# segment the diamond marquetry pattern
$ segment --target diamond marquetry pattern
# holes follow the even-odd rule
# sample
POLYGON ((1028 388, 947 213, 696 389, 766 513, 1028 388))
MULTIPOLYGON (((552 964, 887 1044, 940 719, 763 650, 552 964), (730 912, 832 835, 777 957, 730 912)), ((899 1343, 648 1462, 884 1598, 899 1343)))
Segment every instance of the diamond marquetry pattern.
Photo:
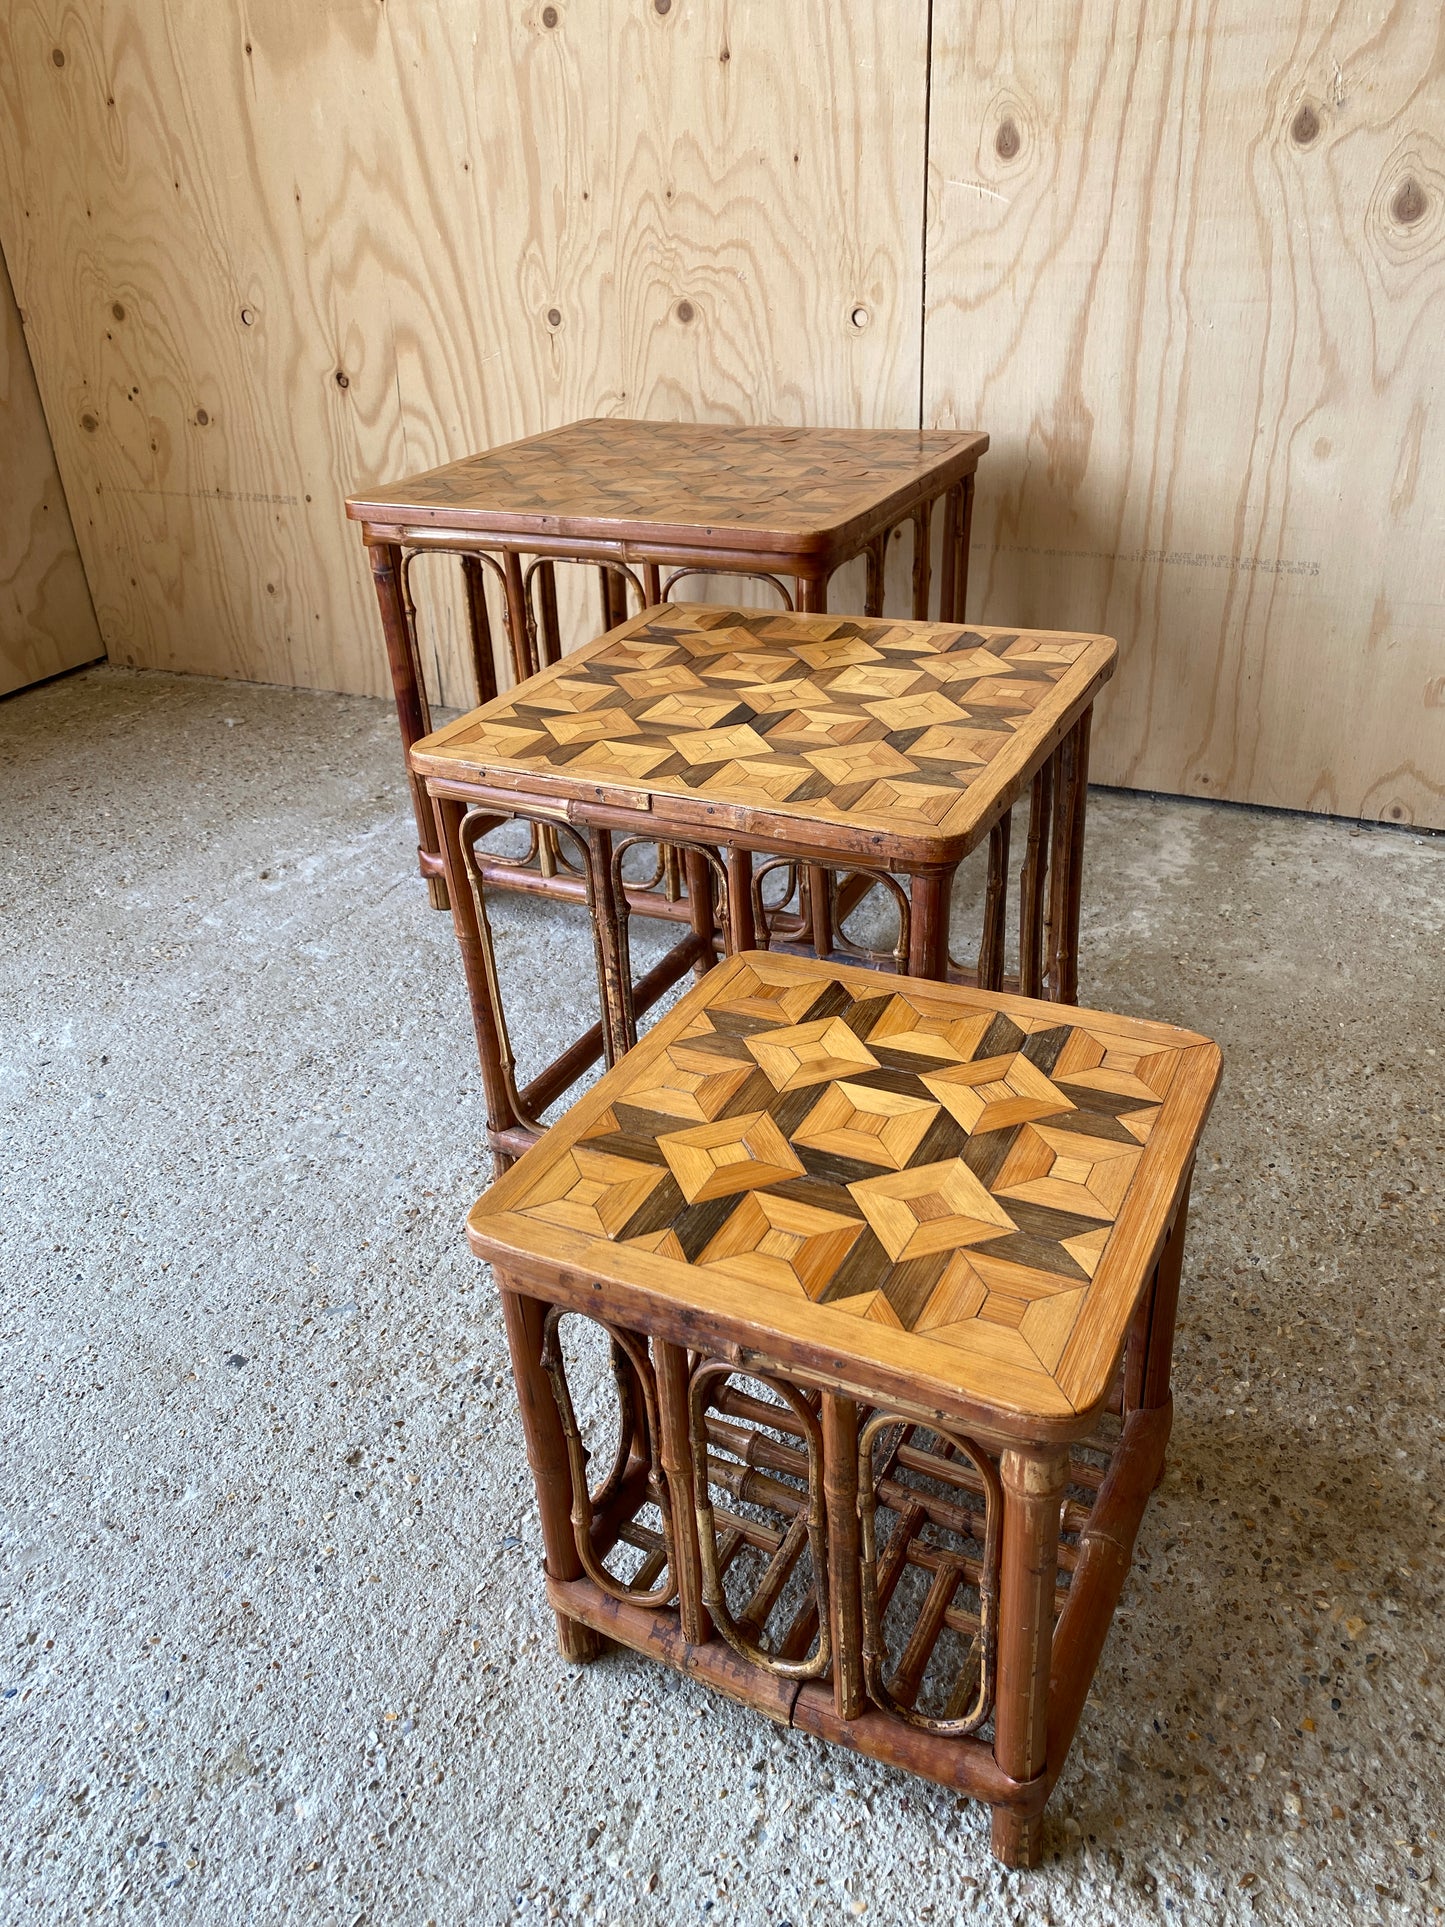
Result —
POLYGON ((1054 1373, 1081 1311, 1185 1048, 1201 1041, 1181 1032, 1178 1050, 1061 1008, 975 1008, 923 984, 903 991, 813 968, 801 979, 761 959, 738 964, 711 996, 706 982, 692 998, 695 1014, 661 1050, 611 1073, 606 1107, 568 1151, 543 1164, 509 1209, 552 1224, 1037 1372, 1054 1373))
POLYGON ((544 779, 705 799, 930 841, 971 832, 1000 779, 990 772, 1021 737, 1027 757, 1078 691, 1054 693, 1076 663, 1107 671, 1114 645, 1087 637, 974 631, 954 626, 679 605, 653 612, 621 634, 600 639, 516 691, 449 726, 425 744, 427 769, 466 767, 541 774, 544 779))
POLYGON ((822 430, 593 419, 469 457, 357 499, 353 513, 387 512, 404 521, 407 513, 562 519, 573 525, 621 521, 673 527, 700 525, 785 533, 813 532, 849 519, 922 480, 981 438, 938 431, 822 430))

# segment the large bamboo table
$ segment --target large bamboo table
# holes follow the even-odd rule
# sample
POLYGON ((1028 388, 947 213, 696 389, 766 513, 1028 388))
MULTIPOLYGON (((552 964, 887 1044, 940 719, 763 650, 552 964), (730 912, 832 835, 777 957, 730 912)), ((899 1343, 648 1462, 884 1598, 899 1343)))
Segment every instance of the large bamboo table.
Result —
MULTIPOLYGON (((865 612, 882 615, 888 538, 906 522, 913 527, 912 612, 921 621, 930 615, 931 534, 936 506, 943 503, 937 619, 963 620, 975 473, 989 437, 974 431, 846 430, 598 419, 580 421, 348 499, 369 551, 405 754, 431 727, 411 580, 415 557, 443 550, 461 557, 478 703, 497 695, 498 680, 483 584, 484 569, 499 581, 512 677, 519 684, 561 656, 554 566, 558 561, 591 563, 599 569, 603 630, 626 619, 629 589, 638 608, 668 599, 676 582, 702 573, 765 579, 787 608, 826 610, 829 579, 847 560, 867 556, 865 612)), ((585 886, 544 833, 523 862, 483 852, 480 859, 493 886, 581 899, 585 886)), ((412 776, 419 863, 437 907, 447 906, 433 815, 418 779, 412 776)), ((636 892, 636 908, 686 919, 687 909, 670 870, 667 889, 636 892)))
POLYGON ((791 943, 936 979, 960 977, 1003 989, 1011 808, 1029 794, 1029 830, 1019 896, 1019 988, 1070 1003, 1075 997, 1091 703, 1115 665, 1110 638, 677 604, 656 606, 412 747, 412 767, 435 806, 442 857, 475 1020, 493 1154, 515 1156, 540 1134, 542 1113, 600 1056, 611 1064, 636 1041, 636 1017, 688 972, 711 966, 718 942, 729 952, 791 943), (601 1017, 562 1056, 519 1092, 484 900, 493 878, 477 845, 490 830, 514 815, 548 826, 583 878, 596 935, 601 1017), (691 932, 634 985, 623 865, 634 848, 664 840, 683 854, 691 932), (982 940, 976 963, 955 964, 949 954, 950 891, 957 866, 986 839, 989 853, 982 940), (865 888, 887 892, 897 917, 897 944, 880 955, 847 936, 847 906, 865 888), (768 907, 764 885, 781 870, 788 901, 802 872, 806 923, 768 907))
POLYGON ((1044 1805, 1067 1757, 1171 1429, 1170 1366, 1192 1159, 1220 1075, 1220 1052, 1205 1038, 1166 1025, 758 952, 718 967, 481 1198, 468 1219, 468 1238, 499 1284, 545 1545, 546 1585, 565 1655, 589 1659, 601 1634, 692 1674, 767 1714, 992 1803, 994 1852, 1011 1865, 1037 1862, 1044 1805), (574 1416, 567 1355, 589 1323, 609 1344, 617 1393, 615 1451, 601 1456, 574 1416))

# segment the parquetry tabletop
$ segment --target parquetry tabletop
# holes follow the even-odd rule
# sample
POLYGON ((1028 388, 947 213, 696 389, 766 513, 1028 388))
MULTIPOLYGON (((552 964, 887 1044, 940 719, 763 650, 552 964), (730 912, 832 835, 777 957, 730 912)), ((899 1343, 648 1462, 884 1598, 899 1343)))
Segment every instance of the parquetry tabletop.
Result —
POLYGON ((817 846, 946 862, 965 855, 1112 673, 1117 645, 1106 637, 682 605, 657 606, 413 746, 411 764, 420 774, 654 811, 656 820, 786 837, 804 825, 817 846))
POLYGON ((587 540, 644 540, 663 547, 768 550, 798 556, 849 547, 863 529, 887 528, 918 500, 973 470, 989 439, 975 431, 847 430, 635 421, 596 417, 470 457, 348 500, 348 516, 367 523, 587 540))
POLYGON ((1220 1074, 1220 1052, 1206 1038, 1170 1026, 772 954, 748 953, 717 967, 481 1199, 467 1221, 472 1248, 516 1280, 538 1282, 562 1267, 597 1290, 599 1310, 657 1326, 657 1308, 672 1306, 702 1339, 821 1359, 844 1380, 855 1362, 866 1385, 887 1374, 939 1406, 1003 1430, 1045 1436, 1076 1432, 1105 1395, 1184 1180, 1220 1074))

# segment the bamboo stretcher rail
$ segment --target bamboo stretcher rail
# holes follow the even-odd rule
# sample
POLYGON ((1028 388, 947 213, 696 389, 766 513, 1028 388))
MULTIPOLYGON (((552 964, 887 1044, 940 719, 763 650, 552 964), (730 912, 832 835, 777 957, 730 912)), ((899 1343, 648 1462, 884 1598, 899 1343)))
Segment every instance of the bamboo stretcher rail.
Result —
POLYGON ((946 1614, 959 1582, 967 1577, 966 1562, 940 1559, 934 1570, 934 1578, 904 1650, 891 1669, 890 1689, 896 1701, 910 1708, 915 1704, 925 1671, 944 1626, 946 1614))
POLYGON ((565 1581, 548 1577, 545 1590, 553 1609, 603 1635, 703 1680, 724 1694, 785 1725, 790 1724, 995 1805, 1025 1814, 1040 1811, 1049 1790, 1044 1775, 1022 1784, 999 1771, 986 1744, 978 1740, 939 1741, 868 1707, 853 1721, 838 1716, 829 1684, 782 1679, 749 1666, 720 1638, 689 1646, 673 1618, 606 1597, 585 1580, 565 1581))

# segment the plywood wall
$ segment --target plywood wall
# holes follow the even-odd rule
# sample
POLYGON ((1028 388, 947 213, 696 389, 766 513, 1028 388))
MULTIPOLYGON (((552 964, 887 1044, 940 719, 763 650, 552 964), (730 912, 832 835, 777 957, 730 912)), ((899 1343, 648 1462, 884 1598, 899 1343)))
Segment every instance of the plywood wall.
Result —
POLYGON ((33 296, 39 368, 67 486, 87 506, 81 537, 103 627, 117 661, 379 693, 386 685, 369 577, 343 494, 586 413, 916 423, 925 157, 926 0, 789 0, 524 0, 328 0, 164 7, 134 0, 13 0, 0 32, 0 223, 23 291, 33 296))
POLYGON ((1009 6, 935 9, 924 408, 930 423, 985 423, 994 437, 978 496, 973 613, 995 620, 1073 624, 1118 635, 1124 652, 1096 737, 1095 773, 1108 782, 1422 823, 1445 825, 1445 398, 1438 392, 1445 337, 1445 64, 1438 7, 1304 0, 1269 8, 1238 0, 1205 10, 1181 0, 1038 0, 1009 6))
POLYGON ((99 635, 24 338, 21 318, 0 256, 0 696, 105 654, 99 635))
MULTIPOLYGON (((1445 824, 1445 547, 1439 529, 1445 450, 1433 389, 1445 294, 1445 85, 1431 8, 1295 0, 1285 12, 1228 0, 1204 14, 1178 0, 931 6, 922 0, 236 0, 11 0, 0 19, 0 220, 102 629, 117 660, 380 694, 385 682, 367 574, 339 501, 347 491, 590 412, 989 429, 995 444, 981 471, 971 614, 1118 633, 1126 658, 1101 712, 1095 773, 1110 782, 1445 824)), ((466 689, 443 608, 432 675, 454 699, 466 689)))

